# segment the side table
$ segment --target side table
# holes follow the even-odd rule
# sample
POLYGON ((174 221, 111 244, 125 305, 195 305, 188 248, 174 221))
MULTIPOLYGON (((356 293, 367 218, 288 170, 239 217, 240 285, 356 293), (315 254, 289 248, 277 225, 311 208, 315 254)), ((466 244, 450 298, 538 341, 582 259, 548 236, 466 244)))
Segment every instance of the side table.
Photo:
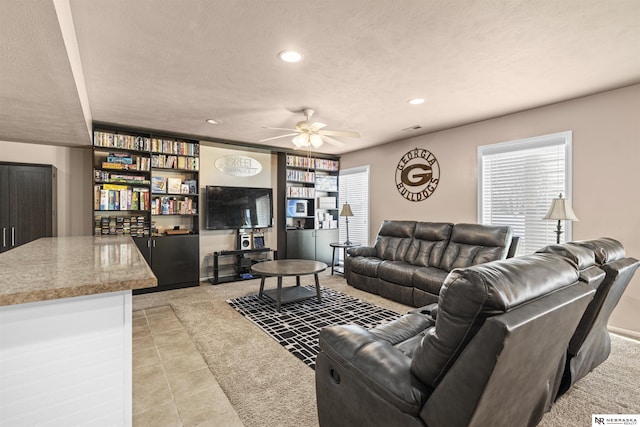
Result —
MULTIPOLYGON (((347 243, 334 242, 329 244, 333 249, 332 260, 331 271, 331 275, 335 274, 334 273, 334 267, 336 266, 336 249, 343 249, 343 260, 346 259, 346 250, 350 248, 355 247, 361 246, 361 244, 355 243, 351 243, 347 244, 347 243)), ((344 274, 344 270, 341 271, 335 268, 335 271, 339 273, 344 274)), ((339 267, 339 262, 338 265, 339 267)))

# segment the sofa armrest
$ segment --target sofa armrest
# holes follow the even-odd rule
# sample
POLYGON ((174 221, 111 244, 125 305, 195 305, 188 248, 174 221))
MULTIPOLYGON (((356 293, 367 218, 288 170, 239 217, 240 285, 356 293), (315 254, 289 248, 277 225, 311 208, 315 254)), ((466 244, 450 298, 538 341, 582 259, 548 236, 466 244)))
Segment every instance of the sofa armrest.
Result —
POLYGON ((377 253, 375 247, 365 246, 358 246, 360 247, 355 247, 347 249, 347 254, 350 256, 376 257, 377 253))
POLYGON ((419 413, 431 390, 418 380, 411 372, 411 359, 395 348, 388 342, 378 337, 362 327, 355 325, 339 325, 325 328, 321 331, 319 341, 321 353, 328 358, 333 367, 330 381, 339 382, 354 377, 356 381, 364 386, 362 393, 372 393, 392 404, 398 411, 415 416, 419 413))
POLYGON ((425 306, 417 308, 408 312, 408 314, 418 314, 424 316, 429 320, 435 324, 435 321, 437 317, 438 303, 432 303, 425 306))

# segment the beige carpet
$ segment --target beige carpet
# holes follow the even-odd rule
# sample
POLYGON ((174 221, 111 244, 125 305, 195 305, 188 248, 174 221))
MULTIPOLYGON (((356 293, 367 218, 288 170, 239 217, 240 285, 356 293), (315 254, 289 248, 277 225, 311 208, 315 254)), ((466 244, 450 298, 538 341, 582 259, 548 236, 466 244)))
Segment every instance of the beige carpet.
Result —
MULTIPOLYGON (((189 334, 246 427, 299 426, 311 427, 317 425, 314 371, 308 367, 226 303, 227 299, 258 293, 259 280, 251 280, 214 286, 203 283, 200 287, 133 296, 134 311, 170 304, 189 334)), ((640 399, 636 390, 640 375, 640 343, 615 336, 611 357, 556 403, 551 413, 547 414, 540 425, 545 426, 591 425, 591 413, 640 413, 640 399)), ((342 277, 322 274, 321 284, 400 313, 407 312, 408 307, 348 286, 342 277)), ((267 280, 267 288, 275 287, 275 279, 267 280)), ((285 278, 285 284, 293 283, 285 278)))

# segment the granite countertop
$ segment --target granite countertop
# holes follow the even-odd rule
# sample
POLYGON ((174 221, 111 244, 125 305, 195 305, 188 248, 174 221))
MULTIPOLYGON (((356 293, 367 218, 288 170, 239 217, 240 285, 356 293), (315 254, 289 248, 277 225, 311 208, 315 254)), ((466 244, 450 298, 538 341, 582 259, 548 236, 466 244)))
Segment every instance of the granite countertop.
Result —
POLYGON ((0 306, 80 296, 151 287, 157 286, 157 279, 139 251, 131 237, 117 236, 102 237, 86 236, 77 237, 60 237, 42 238, 0 254, 0 306))

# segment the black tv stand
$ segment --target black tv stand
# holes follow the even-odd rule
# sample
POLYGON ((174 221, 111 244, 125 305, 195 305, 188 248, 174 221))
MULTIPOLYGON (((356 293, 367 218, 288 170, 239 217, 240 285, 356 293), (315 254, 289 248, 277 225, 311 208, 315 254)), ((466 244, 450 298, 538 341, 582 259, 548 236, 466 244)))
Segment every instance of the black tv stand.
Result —
POLYGON ((213 277, 209 279, 209 282, 215 285, 222 283, 253 279, 257 277, 251 275, 250 270, 251 266, 258 262, 277 259, 277 251, 269 248, 255 248, 257 249, 235 250, 226 250, 213 252, 213 277), (220 264, 220 257, 236 257, 232 263, 224 264, 220 264), (256 255, 255 254, 259 255, 255 257, 249 255, 256 255), (271 253, 271 257, 269 259, 269 253, 271 253), (261 253, 265 256, 260 256, 261 253))

